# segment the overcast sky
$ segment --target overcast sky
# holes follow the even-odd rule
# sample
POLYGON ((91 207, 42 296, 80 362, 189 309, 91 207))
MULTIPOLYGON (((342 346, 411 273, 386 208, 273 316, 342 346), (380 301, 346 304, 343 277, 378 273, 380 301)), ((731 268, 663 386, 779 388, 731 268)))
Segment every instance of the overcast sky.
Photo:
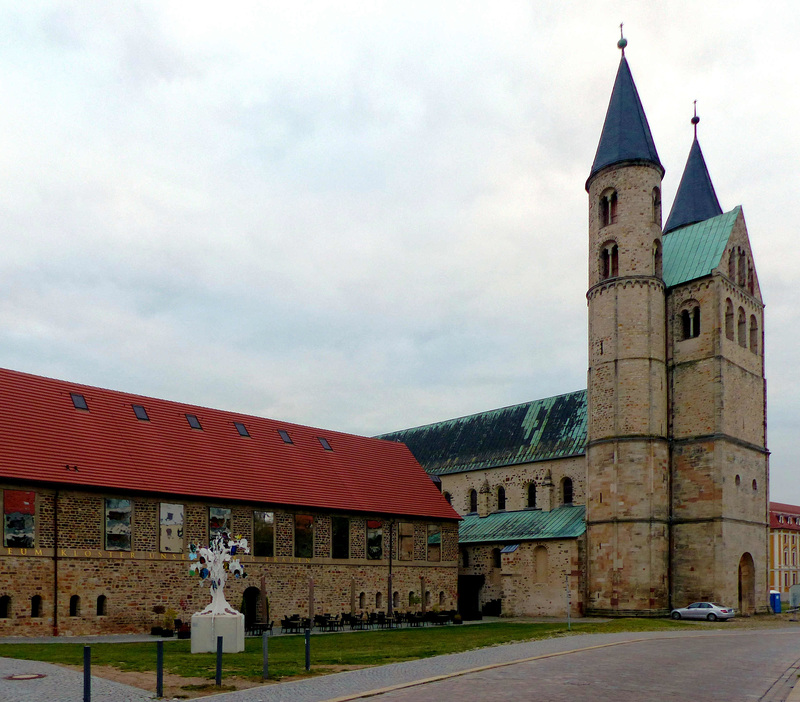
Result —
POLYGON ((666 174, 663 187, 666 219, 691 143, 692 100, 698 100, 700 141, 722 208, 743 205, 766 309, 766 336, 772 500, 800 504, 796 442, 800 429, 798 210, 800 14, 796 0, 768 3, 768 13, 749 1, 591 2, 218 2, 6 2, 0 8, 0 228, 0 366, 121 390, 370 435, 586 388, 587 198, 585 188, 619 60, 619 23, 625 21, 626 52, 666 174))

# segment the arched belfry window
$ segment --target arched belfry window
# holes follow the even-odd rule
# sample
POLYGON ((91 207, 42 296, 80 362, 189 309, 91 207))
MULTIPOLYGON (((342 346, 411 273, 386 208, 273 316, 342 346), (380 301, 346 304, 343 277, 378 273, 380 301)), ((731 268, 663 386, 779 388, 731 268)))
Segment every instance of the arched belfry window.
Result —
POLYGON ((608 278, 619 276, 618 249, 617 243, 610 241, 603 245, 600 255, 600 276, 602 281, 608 278))
POLYGON ((747 288, 748 292, 752 295, 754 294, 754 273, 752 265, 748 265, 747 282, 747 288))
POLYGON ((653 247, 653 269, 655 277, 662 277, 662 248, 660 240, 655 240, 653 247))
POLYGON ((600 222, 600 226, 604 227, 617 222, 617 195, 616 191, 612 189, 608 189, 601 195, 599 204, 600 222))
POLYGON ((506 509, 506 499, 505 490, 503 486, 499 486, 497 490, 497 510, 502 511, 506 509))
POLYGON ((746 260, 746 256, 743 250, 740 248, 738 251, 737 282, 740 287, 745 287, 746 279, 745 281, 746 260))
POLYGON ((750 319, 750 343, 749 345, 752 352, 758 354, 758 324, 755 316, 751 314, 750 319))
POLYGON ((736 278, 736 251, 732 249, 729 253, 728 268, 728 276, 731 280, 731 281, 735 282, 736 278))
POLYGON ((747 346, 747 327, 746 316, 743 308, 739 307, 738 312, 737 335, 737 339, 740 346, 745 347, 747 346))
POLYGON ((654 187, 652 193, 652 222, 660 226, 662 217, 661 206, 661 195, 659 187, 654 187))
POLYGON ((683 310, 681 314, 682 340, 699 337, 700 329, 700 309, 698 305, 693 306, 683 310))
POLYGON ((478 500, 477 490, 473 489, 469 491, 469 512, 473 513, 477 512, 478 504, 477 506, 478 500))
POLYGON ((734 340, 734 310, 732 301, 728 298, 726 301, 725 328, 725 332, 726 338, 732 341, 734 340))

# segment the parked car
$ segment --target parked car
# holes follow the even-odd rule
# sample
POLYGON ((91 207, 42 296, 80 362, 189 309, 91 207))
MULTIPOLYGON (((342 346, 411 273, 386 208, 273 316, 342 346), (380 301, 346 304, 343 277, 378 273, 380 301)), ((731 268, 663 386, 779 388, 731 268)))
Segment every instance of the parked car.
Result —
POLYGON ((686 619, 705 619, 709 621, 724 620, 730 619, 735 616, 735 612, 733 608, 726 607, 718 603, 708 602, 697 602, 691 604, 687 607, 674 609, 671 613, 671 618, 675 620, 686 619))

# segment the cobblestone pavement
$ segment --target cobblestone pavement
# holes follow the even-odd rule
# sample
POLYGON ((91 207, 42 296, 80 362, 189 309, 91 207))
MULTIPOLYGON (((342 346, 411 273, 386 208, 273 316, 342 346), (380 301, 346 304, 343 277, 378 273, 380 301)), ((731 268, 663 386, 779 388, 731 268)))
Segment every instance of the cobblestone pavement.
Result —
MULTIPOLYGON (((79 702, 83 701, 83 673, 51 664, 33 661, 0 658, 0 702, 79 702), (24 680, 7 680, 7 675, 44 674, 43 678, 24 680)), ((154 699, 154 695, 143 690, 93 676, 92 681, 91 698, 92 702, 141 702, 154 699)))
MULTIPOLYGON (((340 673, 201 698, 210 702, 316 702, 354 699, 396 686, 413 685, 373 697, 381 702, 444 700, 515 700, 618 702, 650 700, 755 700, 781 702, 790 698, 800 667, 800 629, 649 632, 573 636, 491 647, 486 649, 340 673), (437 681, 415 684, 442 676, 453 676, 437 681)), ((0 702, 81 702, 83 673, 43 663, 0 658, 0 702), (5 676, 20 673, 45 673, 42 679, 10 681, 5 676)), ((152 693, 94 677, 92 687, 92 702, 137 702, 154 699, 152 693)))
POLYGON ((361 670, 212 696, 208 702, 315 702, 356 699, 364 693, 488 666, 502 666, 437 682, 431 682, 378 696, 375 700, 434 701, 457 699, 461 702, 492 700, 558 700, 604 702, 641 701, 650 699, 699 700, 758 700, 782 702, 787 696, 764 696, 800 657, 800 630, 793 628, 787 630, 655 632, 571 636, 502 646, 361 670), (705 697, 692 691, 691 682, 685 696, 680 684, 671 682, 671 669, 657 673, 662 645, 685 663, 693 674, 699 665, 706 669, 706 652, 720 650, 702 688, 712 694, 731 671, 735 672, 732 683, 726 684, 722 695, 705 697), (627 690, 616 672, 602 673, 611 687, 608 697, 598 696, 597 675, 586 668, 584 661, 599 661, 601 671, 612 661, 623 663, 634 661, 626 675, 632 691, 629 697, 620 696, 627 690), (560 667, 559 673, 550 677, 549 688, 545 690, 537 665, 550 665, 554 662, 560 667), (738 696, 745 685, 759 689, 757 696, 738 696), (537 656, 553 656, 537 662, 501 665, 537 656), (678 696, 661 695, 662 685, 674 689, 678 696), (685 661, 688 646, 697 651, 696 658, 685 661), (501 695, 505 689, 513 689, 513 694, 501 695), (726 650, 731 650, 734 657, 729 659, 726 650), (552 655, 577 650, 568 655, 552 655), (638 690, 631 682, 638 679, 638 690), (730 647, 721 643, 731 641, 730 647))

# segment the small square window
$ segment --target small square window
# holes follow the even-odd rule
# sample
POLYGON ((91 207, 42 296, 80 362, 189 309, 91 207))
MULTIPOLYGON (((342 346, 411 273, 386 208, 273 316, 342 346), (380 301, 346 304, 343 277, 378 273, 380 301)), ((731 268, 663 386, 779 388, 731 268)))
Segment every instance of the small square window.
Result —
POLYGON ((147 412, 143 406, 134 404, 132 407, 137 418, 142 421, 150 421, 147 412))
POLYGON ((284 443, 289 444, 293 444, 293 442, 290 436, 287 431, 283 430, 278 430, 278 432, 284 443))
POLYGON ((84 410, 88 410, 88 405, 85 398, 82 394, 74 393, 70 393, 73 404, 76 409, 84 410))
POLYGON ((191 428, 195 429, 202 430, 202 427, 196 415, 190 414, 184 414, 191 428))
POLYGON ((322 437, 318 437, 318 439, 323 448, 327 451, 331 451, 333 450, 330 444, 327 439, 322 437))
POLYGON ((250 435, 247 429, 243 423, 239 422, 233 422, 239 434, 244 437, 249 437, 250 435))

